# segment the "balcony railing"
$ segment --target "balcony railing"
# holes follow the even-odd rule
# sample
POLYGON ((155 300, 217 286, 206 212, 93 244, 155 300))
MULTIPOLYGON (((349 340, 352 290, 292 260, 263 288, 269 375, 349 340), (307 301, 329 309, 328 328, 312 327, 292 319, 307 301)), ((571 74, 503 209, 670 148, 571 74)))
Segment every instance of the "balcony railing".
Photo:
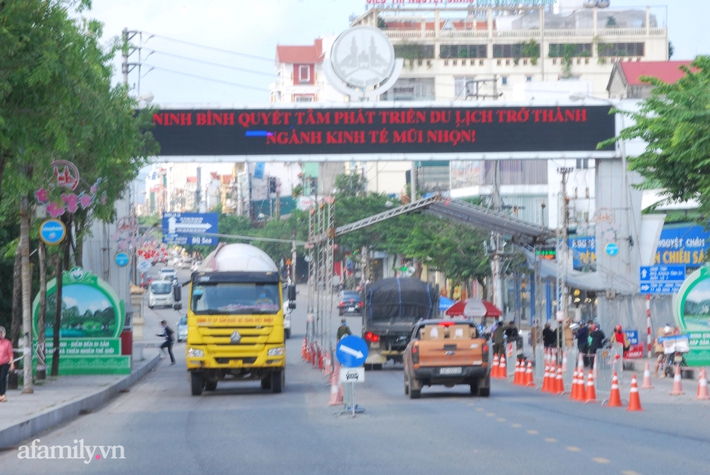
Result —
MULTIPOLYGON (((591 29, 544 29, 544 37, 588 37, 599 36, 604 37, 637 36, 644 36, 648 35, 665 37, 668 31, 664 28, 611 28, 598 28, 597 30, 591 29)), ((436 32, 431 30, 386 30, 382 30, 391 39, 434 39, 436 32)), ((439 30, 439 38, 487 38, 489 33, 487 29, 479 30, 439 30)), ((495 30, 491 33, 494 38, 515 38, 526 39, 540 37, 540 29, 529 29, 525 30, 495 30)))

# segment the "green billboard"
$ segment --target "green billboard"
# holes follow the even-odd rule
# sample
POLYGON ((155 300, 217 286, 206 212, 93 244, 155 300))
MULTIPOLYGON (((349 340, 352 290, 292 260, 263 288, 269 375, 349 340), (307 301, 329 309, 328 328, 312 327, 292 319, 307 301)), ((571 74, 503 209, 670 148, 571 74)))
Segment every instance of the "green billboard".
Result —
POLYGON ((686 356, 686 361, 689 366, 710 366, 710 267, 702 267, 690 275, 684 282, 675 297, 673 306, 675 320, 682 333, 688 335, 690 351, 686 356))

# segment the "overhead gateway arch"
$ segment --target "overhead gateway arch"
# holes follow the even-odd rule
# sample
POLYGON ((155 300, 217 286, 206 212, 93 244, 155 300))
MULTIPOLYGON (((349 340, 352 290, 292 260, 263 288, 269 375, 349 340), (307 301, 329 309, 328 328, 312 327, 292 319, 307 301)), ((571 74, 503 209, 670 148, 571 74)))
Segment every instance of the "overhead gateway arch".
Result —
POLYGON ((161 147, 160 161, 185 162, 253 161, 263 162, 372 161, 490 160, 513 159, 611 159, 619 156, 612 146, 598 150, 597 144, 616 135, 615 117, 610 114, 610 105, 581 105, 546 103, 507 104, 501 107, 500 103, 452 104, 431 102, 388 105, 377 103, 322 104, 283 104, 267 108, 229 108, 223 107, 163 108, 153 114, 153 133, 161 147))

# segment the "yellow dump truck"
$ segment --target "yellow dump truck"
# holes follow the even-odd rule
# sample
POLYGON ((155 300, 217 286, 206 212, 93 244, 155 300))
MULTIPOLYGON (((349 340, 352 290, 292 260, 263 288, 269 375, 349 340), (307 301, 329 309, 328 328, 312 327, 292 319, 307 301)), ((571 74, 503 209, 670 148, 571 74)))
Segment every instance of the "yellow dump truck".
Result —
MULTIPOLYGON (((261 387, 277 394, 283 390, 285 382, 284 289, 287 289, 288 303, 286 307, 295 308, 295 287, 283 285, 278 268, 268 255, 256 247, 245 244, 220 244, 217 249, 204 259, 201 265, 192 275, 187 287, 187 322, 186 361, 191 383, 192 395, 201 395, 203 390, 214 391, 219 381, 228 380, 261 380, 261 387)), ((182 287, 176 286, 175 293, 176 308, 181 309, 182 287)))

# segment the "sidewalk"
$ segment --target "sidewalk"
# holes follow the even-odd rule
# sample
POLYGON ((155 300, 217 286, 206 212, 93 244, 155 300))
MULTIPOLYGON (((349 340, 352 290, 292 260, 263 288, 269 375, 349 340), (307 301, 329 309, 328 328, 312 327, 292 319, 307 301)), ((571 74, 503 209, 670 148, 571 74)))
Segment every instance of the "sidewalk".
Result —
POLYGON ((0 450, 10 448, 42 432, 72 420, 78 416, 92 411, 100 407, 134 384, 158 365, 160 352, 158 347, 162 340, 154 336, 160 329, 159 323, 161 318, 146 306, 144 333, 146 339, 133 343, 133 367, 130 375, 104 375, 62 376, 55 379, 49 379, 42 384, 34 384, 34 394, 21 394, 21 389, 7 391, 7 402, 0 404, 0 450))

